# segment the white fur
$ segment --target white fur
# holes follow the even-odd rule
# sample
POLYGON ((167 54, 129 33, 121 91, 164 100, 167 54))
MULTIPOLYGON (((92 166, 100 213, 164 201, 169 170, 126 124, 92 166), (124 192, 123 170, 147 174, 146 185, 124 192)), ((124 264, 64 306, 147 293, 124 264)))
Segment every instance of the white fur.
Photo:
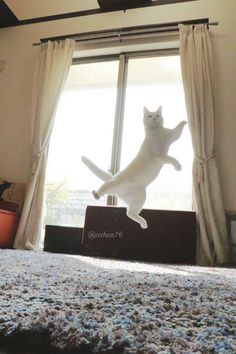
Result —
POLYGON ((173 165, 176 170, 181 170, 181 165, 174 157, 167 155, 170 145, 179 138, 186 122, 182 121, 173 129, 168 129, 163 127, 162 107, 159 107, 156 112, 150 112, 144 106, 144 116, 145 138, 137 155, 125 169, 113 176, 97 167, 87 157, 82 157, 82 160, 85 164, 96 176, 105 181, 97 191, 93 191, 94 198, 98 199, 105 194, 117 195, 121 199, 127 204, 127 216, 139 223, 142 228, 147 228, 147 223, 145 219, 139 215, 146 199, 146 187, 157 177, 164 163, 173 165))

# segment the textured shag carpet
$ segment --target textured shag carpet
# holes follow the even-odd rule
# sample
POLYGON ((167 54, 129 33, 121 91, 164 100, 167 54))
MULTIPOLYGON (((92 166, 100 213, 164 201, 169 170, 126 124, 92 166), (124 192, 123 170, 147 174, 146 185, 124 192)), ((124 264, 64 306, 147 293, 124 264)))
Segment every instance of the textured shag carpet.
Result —
POLYGON ((28 251, 0 250, 0 346, 12 343, 27 343, 36 348, 52 347, 51 354, 63 349, 68 353, 130 353, 157 354, 224 353, 231 354, 236 353, 236 270, 232 269, 161 265, 98 259, 80 256, 71 256, 28 251))

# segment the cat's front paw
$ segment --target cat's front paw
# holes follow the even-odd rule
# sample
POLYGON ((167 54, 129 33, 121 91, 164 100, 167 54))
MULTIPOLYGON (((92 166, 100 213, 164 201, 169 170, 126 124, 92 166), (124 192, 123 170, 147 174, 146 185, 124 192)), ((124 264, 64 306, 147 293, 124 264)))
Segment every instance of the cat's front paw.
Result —
POLYGON ((177 171, 181 171, 182 167, 180 163, 178 162, 176 162, 174 166, 177 171))
POLYGON ((182 121, 179 123, 180 127, 184 127, 187 123, 187 121, 182 121))

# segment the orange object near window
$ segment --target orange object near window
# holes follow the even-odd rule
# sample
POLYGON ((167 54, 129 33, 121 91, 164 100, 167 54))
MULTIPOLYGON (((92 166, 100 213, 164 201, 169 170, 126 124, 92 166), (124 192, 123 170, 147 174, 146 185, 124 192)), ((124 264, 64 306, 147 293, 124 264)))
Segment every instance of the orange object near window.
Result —
POLYGON ((0 210, 0 248, 12 248, 16 232, 20 218, 20 214, 13 212, 1 209, 0 210))

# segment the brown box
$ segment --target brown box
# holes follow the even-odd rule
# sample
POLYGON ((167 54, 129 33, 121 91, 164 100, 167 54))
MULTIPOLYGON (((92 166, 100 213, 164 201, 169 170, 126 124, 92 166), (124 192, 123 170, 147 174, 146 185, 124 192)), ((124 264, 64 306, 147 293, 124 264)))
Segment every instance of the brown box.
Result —
POLYGON ((86 212, 85 224, 83 234, 83 251, 86 255, 113 258, 165 263, 180 264, 195 264, 196 244, 196 217, 195 212, 185 211, 149 210, 145 209, 140 213, 147 221, 148 227, 145 231, 138 224, 127 217, 125 208, 118 207, 100 206, 88 206, 86 212))

